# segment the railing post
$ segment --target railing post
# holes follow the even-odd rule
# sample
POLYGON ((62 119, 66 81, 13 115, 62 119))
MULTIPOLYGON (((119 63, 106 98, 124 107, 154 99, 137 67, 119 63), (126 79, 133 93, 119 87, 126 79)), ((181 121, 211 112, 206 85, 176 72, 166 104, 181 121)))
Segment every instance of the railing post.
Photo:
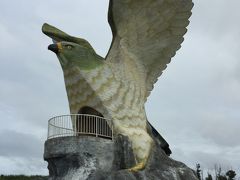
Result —
POLYGON ((95 117, 96 123, 96 137, 98 137, 98 119, 99 118, 95 117))
POLYGON ((75 136, 77 136, 77 122, 75 114, 73 117, 74 125, 75 123, 74 130, 75 136))
POLYGON ((48 127, 47 140, 49 137, 50 125, 50 119, 48 122, 48 127))
POLYGON ((113 141, 113 123, 111 121, 111 127, 110 125, 111 129, 111 135, 113 141))

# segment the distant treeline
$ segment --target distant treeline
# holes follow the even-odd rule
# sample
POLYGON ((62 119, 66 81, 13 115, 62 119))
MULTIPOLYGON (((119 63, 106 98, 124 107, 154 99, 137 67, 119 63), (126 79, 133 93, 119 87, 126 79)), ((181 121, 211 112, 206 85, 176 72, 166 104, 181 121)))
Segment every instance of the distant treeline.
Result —
POLYGON ((236 175, 237 175, 235 171, 231 169, 226 171, 223 171, 221 165, 216 165, 215 163, 214 168, 214 173, 212 174, 209 172, 207 172, 207 177, 204 178, 203 174, 203 170, 201 170, 201 167, 199 163, 197 164, 196 165, 196 173, 199 180, 234 180, 236 179, 236 175))
POLYGON ((1 175, 0 178, 0 180, 46 180, 49 178, 46 176, 33 176, 17 175, 1 175))

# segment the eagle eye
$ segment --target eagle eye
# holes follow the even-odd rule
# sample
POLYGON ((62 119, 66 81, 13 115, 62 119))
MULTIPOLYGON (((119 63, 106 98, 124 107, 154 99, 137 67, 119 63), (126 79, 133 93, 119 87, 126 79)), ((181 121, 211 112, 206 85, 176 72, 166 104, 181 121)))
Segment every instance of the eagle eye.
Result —
POLYGON ((74 47, 71 45, 66 45, 66 48, 70 50, 74 47))

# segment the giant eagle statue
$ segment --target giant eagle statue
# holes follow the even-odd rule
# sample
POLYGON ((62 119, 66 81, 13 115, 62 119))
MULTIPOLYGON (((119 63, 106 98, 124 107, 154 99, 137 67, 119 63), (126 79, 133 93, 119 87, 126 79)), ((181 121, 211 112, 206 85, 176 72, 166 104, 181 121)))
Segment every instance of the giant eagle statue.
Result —
POLYGON ((105 117, 112 120, 115 135, 120 134, 128 137, 132 145, 133 151, 137 164, 128 170, 133 171, 138 171, 145 167, 152 148, 154 144, 153 138, 159 138, 164 145, 162 147, 168 155, 171 153, 167 143, 147 121, 145 109, 145 104, 158 78, 176 53, 179 50, 184 39, 183 37, 186 32, 193 5, 192 0, 110 0, 108 18, 112 31, 113 37, 110 49, 106 57, 104 58, 97 54, 89 42, 83 39, 71 36, 48 24, 43 25, 42 30, 45 34, 53 39, 54 44, 49 45, 49 49, 56 53, 62 67, 71 114, 78 114, 80 109, 84 107, 90 107, 101 113, 105 117))

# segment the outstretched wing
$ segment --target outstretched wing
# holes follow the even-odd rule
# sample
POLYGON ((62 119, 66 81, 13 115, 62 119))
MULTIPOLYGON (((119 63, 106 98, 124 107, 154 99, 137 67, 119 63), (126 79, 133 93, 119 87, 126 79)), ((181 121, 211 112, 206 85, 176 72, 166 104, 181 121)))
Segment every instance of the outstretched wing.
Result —
POLYGON ((145 99, 149 96, 154 84, 167 66, 171 59, 176 53, 184 39, 183 36, 187 31, 186 27, 188 26, 191 14, 191 10, 193 6, 192 0, 110 0, 109 13, 109 21, 113 34, 113 40, 108 54, 106 60, 111 64, 115 71, 120 76, 125 76, 124 78, 136 81, 138 86, 143 89, 145 99))

